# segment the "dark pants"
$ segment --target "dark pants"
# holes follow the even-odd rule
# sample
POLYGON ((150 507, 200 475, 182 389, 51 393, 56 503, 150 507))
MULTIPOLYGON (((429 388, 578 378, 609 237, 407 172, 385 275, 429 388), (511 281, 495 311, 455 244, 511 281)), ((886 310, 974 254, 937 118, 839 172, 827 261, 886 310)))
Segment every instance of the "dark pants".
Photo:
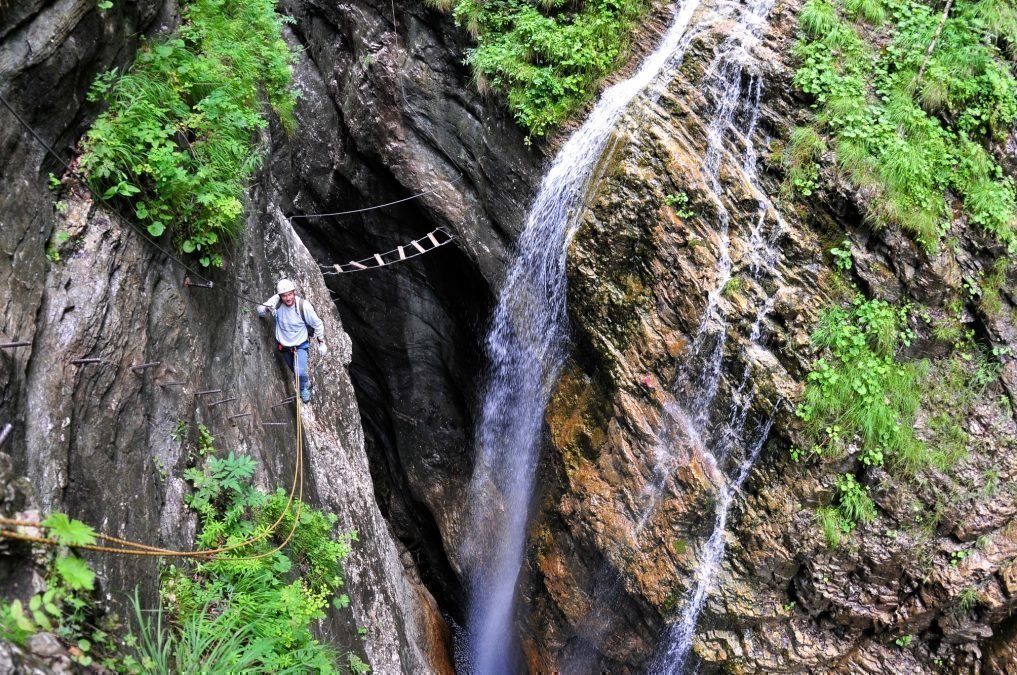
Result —
POLYGON ((309 388, 309 377, 307 369, 309 349, 309 342, 305 342, 295 347, 282 347, 282 352, 283 358, 290 371, 294 372, 294 362, 295 356, 299 371, 299 376, 300 392, 309 388))

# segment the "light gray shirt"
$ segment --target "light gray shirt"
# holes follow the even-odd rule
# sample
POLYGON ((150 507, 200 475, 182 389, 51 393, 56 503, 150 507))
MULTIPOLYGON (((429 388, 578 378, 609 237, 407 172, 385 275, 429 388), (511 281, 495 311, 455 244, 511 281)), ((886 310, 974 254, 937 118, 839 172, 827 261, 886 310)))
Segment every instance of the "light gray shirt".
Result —
POLYGON ((311 303, 298 296, 291 308, 282 303, 278 293, 257 308, 259 316, 264 316, 268 313, 273 313, 275 318, 275 336, 278 343, 287 347, 298 346, 308 340, 307 326, 311 326, 314 330, 316 339, 323 340, 324 325, 316 313, 311 303), (303 307, 304 319, 300 314, 300 307, 301 303, 303 307))

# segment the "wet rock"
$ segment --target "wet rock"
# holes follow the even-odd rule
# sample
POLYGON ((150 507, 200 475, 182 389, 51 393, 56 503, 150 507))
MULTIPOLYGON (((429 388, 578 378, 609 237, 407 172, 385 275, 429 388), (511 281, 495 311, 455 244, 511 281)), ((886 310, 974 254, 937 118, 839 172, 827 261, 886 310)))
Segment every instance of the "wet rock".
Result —
MULTIPOLYGON (((30 137, 7 117, 1 126, 4 225, 0 230, 0 282, 5 319, 2 338, 32 339, 32 348, 0 352, 0 423, 14 420, 14 433, 5 448, 13 456, 14 475, 28 475, 39 511, 61 510, 116 536, 173 548, 190 549, 196 522, 183 503, 186 448, 170 439, 177 420, 206 423, 220 447, 252 456, 259 462, 258 484, 269 488, 290 483, 294 467, 292 430, 259 426, 282 412, 271 406, 287 395, 287 378, 275 354, 270 328, 251 311, 248 298, 268 298, 279 276, 293 277, 323 318, 332 355, 314 366, 315 402, 305 416, 305 500, 338 516, 343 531, 357 530, 362 540, 345 564, 352 611, 332 610, 319 631, 327 642, 358 653, 379 672, 449 672, 444 624, 415 571, 403 568, 401 552, 375 502, 357 405, 347 370, 352 349, 316 263, 282 214, 281 194, 263 186, 281 185, 267 166, 252 190, 246 231, 235 244, 227 269, 207 271, 216 286, 211 290, 183 287, 184 268, 149 245, 114 214, 96 208, 87 192, 71 178, 64 179, 61 196, 67 208, 55 212, 45 178, 49 171, 63 172, 30 137), (73 233, 76 244, 63 250, 59 263, 45 259, 46 245, 56 228, 73 233), (237 397, 227 407, 211 408, 193 392, 218 388, 237 397), (103 364, 73 365, 69 360, 85 357, 102 358, 103 364), (157 368, 133 372, 131 364, 160 362, 157 368), (227 414, 253 412, 252 417, 231 424, 227 414), (168 381, 183 381, 183 386, 161 387, 168 381)), ((86 2, 61 2, 21 17, 18 29, 33 45, 37 35, 49 36, 31 53, 19 51, 25 42, 5 39, 0 49, 0 89, 63 155, 94 111, 86 107, 84 95, 97 70, 128 63, 140 34, 172 23, 175 3, 117 3, 105 14, 86 2)), ((125 604, 129 590, 140 586, 143 603, 154 604, 159 576, 154 559, 86 555, 98 574, 107 602, 125 604)), ((25 592, 15 576, 2 579, 7 595, 25 592)), ((60 656, 49 668, 71 668, 60 656)))
MULTIPOLYGON (((702 172, 714 93, 702 80, 728 25, 721 22, 691 47, 680 75, 657 100, 636 107, 603 164, 604 176, 588 196, 589 209, 569 251, 569 310, 576 329, 576 349, 548 407, 549 456, 560 480, 544 489, 532 547, 538 563, 524 569, 523 594, 541 597, 527 604, 526 639, 544 662, 563 669, 619 671, 641 669, 685 610, 704 561, 721 492, 739 458, 712 459, 719 439, 708 437, 737 411, 746 371, 754 393, 741 443, 771 418, 770 436, 727 515, 725 555, 717 564, 692 646, 704 672, 826 671, 842 667, 858 672, 934 672, 940 662, 967 672, 984 666, 983 654, 1005 612, 1017 607, 1010 565, 1014 494, 999 489, 1012 475, 1014 420, 1005 406, 979 400, 964 423, 968 455, 948 471, 932 470, 913 480, 873 468, 860 472, 880 507, 880 517, 830 547, 816 521, 815 508, 834 502, 833 476, 858 469, 857 447, 841 457, 795 465, 788 450, 801 442, 801 422, 794 414, 814 352, 809 338, 821 308, 855 294, 825 252, 849 238, 854 265, 851 274, 868 295, 898 302, 945 303, 987 260, 978 245, 962 245, 929 255, 900 230, 868 231, 852 195, 823 195, 802 208, 778 201, 762 209, 747 171, 756 169, 763 191, 776 196, 780 179, 761 162, 747 170, 735 151, 721 158, 716 195, 702 172), (714 392, 678 390, 691 355, 711 332, 723 363, 714 392), (695 421, 695 396, 716 396, 713 416, 695 421), (775 255, 760 262, 760 234, 773 226, 775 255), (626 635, 642 630, 650 643, 615 639, 606 624, 626 635), (580 635, 585 647, 580 653, 562 638, 580 635), (689 199, 681 215, 675 207, 679 191, 689 199), (731 214, 729 229, 721 229, 722 211, 731 214), (703 316, 710 305, 725 319, 703 316), (719 270, 728 255, 731 273, 719 270)), ((777 6, 760 50, 765 92, 754 142, 759 149, 797 124, 790 65, 775 46, 792 42, 792 23, 777 20, 800 3, 777 6)), ((1012 345, 1009 299, 995 321, 966 312, 960 320, 1012 345)), ((923 325, 913 353, 939 359, 946 353, 923 325)), ((915 422, 920 436, 931 438, 935 408, 915 422)), ((741 148, 743 140, 731 134, 730 147, 741 148)))

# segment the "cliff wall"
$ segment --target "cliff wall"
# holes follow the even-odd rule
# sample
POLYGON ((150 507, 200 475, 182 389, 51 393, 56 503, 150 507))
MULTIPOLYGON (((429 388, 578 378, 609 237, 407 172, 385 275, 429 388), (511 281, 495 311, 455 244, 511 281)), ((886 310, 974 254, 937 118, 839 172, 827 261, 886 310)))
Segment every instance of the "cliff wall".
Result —
MULTIPOLYGON (((4 449, 14 460, 13 476, 26 475, 34 492, 29 505, 43 514, 60 509, 106 533, 159 546, 190 549, 196 521, 182 508, 187 448, 170 438, 177 420, 206 423, 221 449, 250 455, 259 462, 258 483, 266 488, 290 487, 296 448, 292 406, 274 406, 292 393, 285 370, 275 355, 270 323, 258 319, 253 306, 273 293, 275 281, 284 275, 294 279, 322 317, 332 354, 314 361, 315 403, 305 410, 305 500, 339 516, 340 531, 357 531, 360 539, 346 564, 352 612, 335 610, 321 629, 331 644, 361 653, 380 672, 448 671, 444 622, 375 504, 358 409, 347 371, 352 348, 315 262, 282 213, 275 169, 296 149, 275 129, 260 140, 276 152, 251 189, 245 233, 233 246, 228 266, 208 274, 214 288, 184 287, 187 271, 116 214, 94 203, 90 194, 70 176, 51 193, 46 173, 64 174, 63 168, 5 112, 2 126, 4 210, 0 241, 7 264, 0 266, 4 287, 4 339, 31 341, 30 347, 0 352, 1 422, 13 424, 13 434, 4 449), (100 358, 102 364, 70 364, 79 358, 100 358), (158 367, 133 371, 130 366, 155 362, 158 367), (266 421, 289 421, 289 426, 261 426, 266 421)), ((96 72, 129 62, 139 35, 172 27, 174 4, 118 3, 106 13, 86 1, 4 7, 0 91, 53 148, 68 161, 83 127, 96 112, 83 98, 96 72)), ((148 605, 155 602, 159 576, 156 559, 100 555, 87 556, 97 570, 105 599, 118 606, 138 584, 148 605)), ((318 111, 305 106, 297 114, 309 129, 318 111)))

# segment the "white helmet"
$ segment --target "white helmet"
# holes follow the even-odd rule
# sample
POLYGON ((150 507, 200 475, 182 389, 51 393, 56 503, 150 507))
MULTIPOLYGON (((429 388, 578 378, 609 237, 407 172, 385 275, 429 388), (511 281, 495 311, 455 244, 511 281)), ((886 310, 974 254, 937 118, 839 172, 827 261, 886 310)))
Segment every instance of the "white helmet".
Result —
POLYGON ((292 281, 284 278, 279 281, 277 285, 277 294, 281 295, 296 290, 296 288, 292 281))

